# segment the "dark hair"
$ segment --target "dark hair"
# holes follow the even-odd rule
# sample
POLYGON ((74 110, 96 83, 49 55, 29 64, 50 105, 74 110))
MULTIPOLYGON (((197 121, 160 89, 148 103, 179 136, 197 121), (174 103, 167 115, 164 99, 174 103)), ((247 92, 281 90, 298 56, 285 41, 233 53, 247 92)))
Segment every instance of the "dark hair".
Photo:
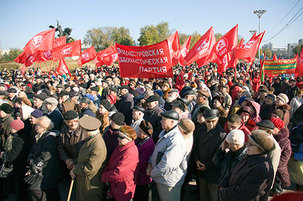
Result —
POLYGON ((239 115, 237 114, 233 114, 229 116, 227 120, 228 122, 235 123, 241 123, 242 121, 239 115))

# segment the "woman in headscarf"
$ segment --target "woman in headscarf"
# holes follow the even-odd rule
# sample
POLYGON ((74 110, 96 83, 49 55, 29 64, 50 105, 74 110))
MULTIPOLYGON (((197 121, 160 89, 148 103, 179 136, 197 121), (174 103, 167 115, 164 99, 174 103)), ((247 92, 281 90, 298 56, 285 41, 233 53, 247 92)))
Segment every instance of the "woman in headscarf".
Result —
POLYGON ((134 196, 136 185, 135 180, 137 173, 137 166, 139 161, 139 157, 138 150, 136 146, 134 140, 137 138, 137 134, 133 128, 129 126, 125 125, 120 127, 119 131, 119 137, 118 139, 119 143, 112 154, 108 163, 106 167, 103 172, 101 179, 104 182, 109 182, 110 186, 110 189, 108 193, 109 199, 118 201, 122 201, 131 200, 134 196))

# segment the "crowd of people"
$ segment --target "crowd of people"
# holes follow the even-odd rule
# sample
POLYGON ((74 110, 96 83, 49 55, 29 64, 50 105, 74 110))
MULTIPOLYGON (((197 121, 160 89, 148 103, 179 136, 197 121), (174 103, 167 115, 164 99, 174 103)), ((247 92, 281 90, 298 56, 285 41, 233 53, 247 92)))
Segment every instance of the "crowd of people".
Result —
POLYGON ((299 77, 266 77, 262 84, 257 64, 250 67, 242 63, 235 69, 229 69, 220 76, 217 72, 216 64, 212 64, 199 68, 194 65, 185 67, 179 66, 174 67, 174 77, 153 79, 121 78, 117 66, 97 68, 84 67, 73 70, 71 76, 67 75, 60 76, 51 71, 47 72, 37 69, 30 69, 23 76, 20 70, 3 70, 0 74, 0 200, 58 201, 67 199, 70 187, 72 189, 71 200, 84 201, 114 200, 121 201, 153 201, 151 189, 156 190, 161 201, 173 201, 184 200, 185 188, 192 179, 197 183, 197 199, 204 201, 268 200, 269 196, 277 196, 292 185, 298 191, 303 190, 303 80, 299 77))

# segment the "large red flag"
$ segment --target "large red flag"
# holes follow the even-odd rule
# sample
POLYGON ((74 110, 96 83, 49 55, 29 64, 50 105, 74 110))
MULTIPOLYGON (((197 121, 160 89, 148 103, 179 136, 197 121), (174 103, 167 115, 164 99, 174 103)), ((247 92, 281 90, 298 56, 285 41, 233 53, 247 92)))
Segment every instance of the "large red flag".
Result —
POLYGON ((188 53, 189 51, 190 43, 191 39, 191 35, 184 43, 181 47, 180 50, 180 61, 181 65, 184 65, 185 64, 185 60, 184 59, 188 53))
POLYGON ((96 66, 99 66, 97 67, 104 65, 109 66, 113 65, 114 62, 118 60, 118 56, 116 48, 116 45, 113 45, 109 47, 97 53, 97 54, 94 61, 96 66))
POLYGON ((64 36, 62 37, 56 38, 54 39, 54 43, 53 48, 58 47, 62 45, 65 45, 66 43, 66 38, 68 37, 64 36))
POLYGON ((41 32, 33 37, 26 45, 23 49, 27 54, 32 54, 36 51, 41 50, 52 50, 53 46, 55 33, 55 29, 51 29, 46 31, 41 32))
POLYGON ((96 53, 97 54, 95 49, 93 45, 92 47, 91 47, 87 49, 82 52, 80 57, 79 57, 77 61, 78 61, 79 66, 81 66, 86 63, 92 60, 96 57, 96 53))
POLYGON ((178 65, 179 62, 180 64, 180 46, 178 32, 176 31, 175 33, 170 36, 167 40, 168 40, 168 44, 171 56, 173 66, 178 65))
POLYGON ((300 56, 297 61, 297 65, 295 71, 295 76, 298 77, 303 76, 303 47, 300 54, 300 56))
POLYGON ((233 51, 232 52, 231 60, 229 64, 229 66, 234 67, 238 60, 241 59, 245 60, 250 63, 251 62, 255 59, 255 56, 257 52, 261 42, 265 33, 265 30, 264 32, 256 36, 254 34, 252 37, 247 43, 240 45, 233 51))
POLYGON ((215 43, 215 38, 213 28, 212 26, 197 42, 190 50, 189 52, 184 59, 185 59, 186 63, 186 65, 189 65, 195 61, 197 61, 201 59, 206 59, 209 55, 215 43))
POLYGON ((62 75, 65 74, 69 74, 71 77, 71 74, 68 68, 64 59, 62 58, 60 58, 59 64, 56 70, 58 73, 58 74, 62 75))
POLYGON ((81 52, 81 40, 79 40, 63 45, 62 45, 53 49, 52 53, 53 59, 57 59, 65 57, 80 56, 81 52))
POLYGON ((210 62, 216 62, 218 65, 218 73, 221 74, 225 71, 229 62, 231 58, 230 52, 237 46, 238 34, 238 25, 237 25, 228 32, 215 44, 213 48, 210 56, 209 59, 210 62))
POLYGON ((27 67, 32 65, 35 60, 35 59, 34 55, 28 54, 24 52, 22 52, 14 61, 18 63, 24 64, 27 67))
POLYGON ((153 45, 137 47, 138 46, 127 46, 116 44, 118 54, 119 58, 119 64, 121 77, 144 78, 154 78, 169 77, 173 77, 172 65, 172 61, 170 57, 170 52, 167 39, 161 42, 153 45))

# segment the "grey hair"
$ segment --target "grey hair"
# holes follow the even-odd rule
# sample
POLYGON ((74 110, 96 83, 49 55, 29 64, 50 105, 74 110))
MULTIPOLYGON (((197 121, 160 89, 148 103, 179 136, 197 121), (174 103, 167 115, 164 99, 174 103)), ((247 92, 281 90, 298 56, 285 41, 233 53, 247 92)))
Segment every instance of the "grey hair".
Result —
POLYGON ((52 130, 54 127, 54 125, 52 121, 46 116, 43 116, 37 119, 37 124, 39 124, 46 128, 48 129, 46 130, 52 130))

